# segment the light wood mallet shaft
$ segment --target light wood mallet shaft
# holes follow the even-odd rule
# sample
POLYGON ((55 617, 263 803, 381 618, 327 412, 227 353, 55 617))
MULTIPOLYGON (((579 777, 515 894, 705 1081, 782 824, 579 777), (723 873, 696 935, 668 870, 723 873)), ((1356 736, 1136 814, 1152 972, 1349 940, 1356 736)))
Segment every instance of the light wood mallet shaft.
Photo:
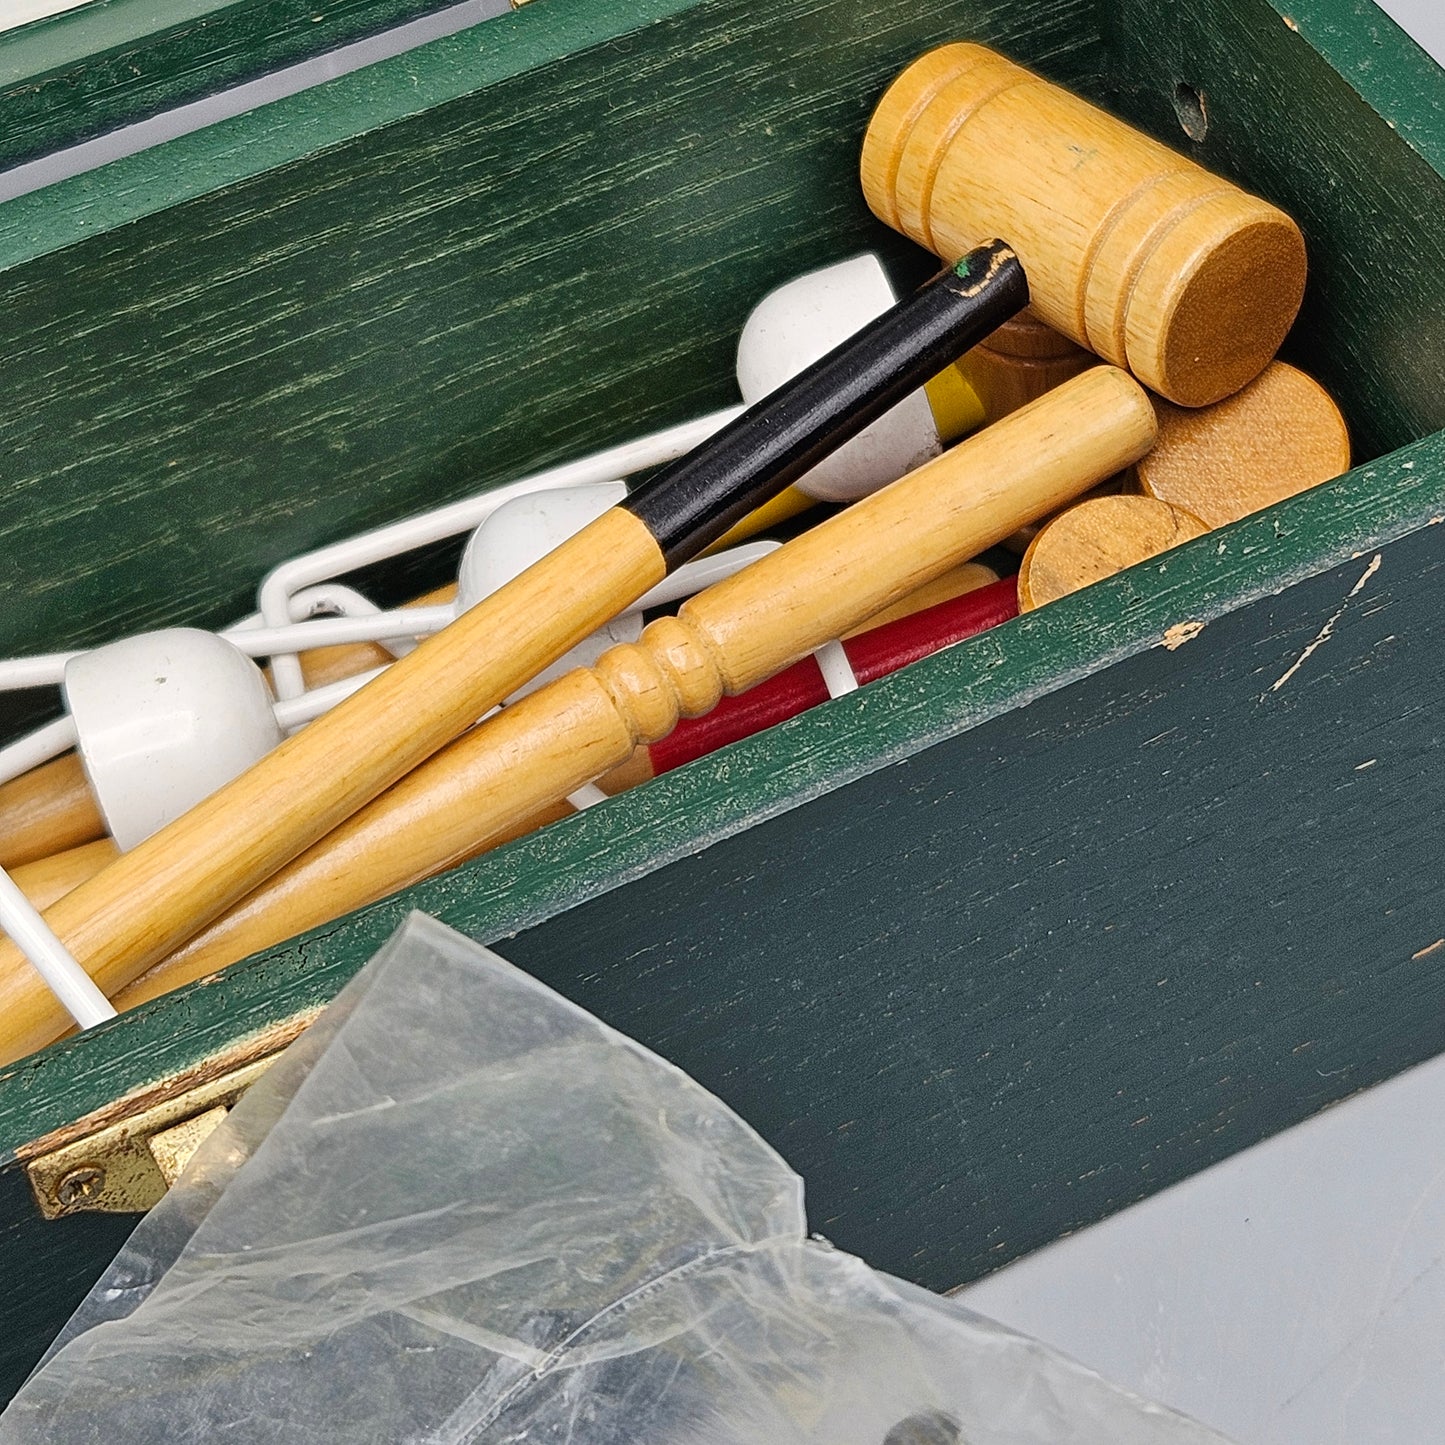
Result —
MULTIPOLYGON (((1011 616, 1017 614, 1017 591, 1012 578, 1002 584, 991 567, 968 561, 918 589, 847 635, 866 644, 864 668, 853 662, 860 682, 906 663, 907 656, 881 667, 877 653, 880 646, 911 648, 914 656, 950 645, 953 640, 1007 620, 1001 604, 994 601, 953 614, 949 606, 982 589, 990 594, 1007 585, 1012 602, 1011 616), (920 649, 920 632, 895 642, 890 624, 917 619, 915 628, 928 621, 927 646, 920 649)), ((683 747, 688 758, 765 728, 827 697, 817 665, 810 666, 822 690, 821 697, 800 701, 790 710, 780 710, 771 697, 760 697, 810 663, 807 659, 736 700, 739 704, 755 698, 747 719, 758 718, 755 727, 719 716, 730 711, 725 707, 680 729, 651 749, 639 747, 632 760, 606 775, 599 784, 609 795, 650 779, 657 771, 681 764, 675 760, 654 768, 659 747, 673 754, 675 745, 683 747), (692 736, 694 729, 705 730, 707 735, 692 736), (712 722, 726 723, 710 730, 712 722)), ((120 852, 112 839, 105 837, 10 868, 11 877, 34 906, 42 910, 113 862, 120 852)), ((569 803, 550 807, 518 827, 517 837, 576 811, 569 803)), ((369 671, 379 664, 364 656, 355 671, 369 671)), ((362 645, 356 650, 366 654, 370 645, 362 645)), ((341 673, 327 681, 353 674, 341 673)))
POLYGON ((112 863, 119 855, 119 848, 110 837, 103 837, 9 869, 11 878, 36 908, 43 910, 112 863))
POLYGON ((103 837, 106 828, 77 754, 68 753, 0 785, 0 867, 12 868, 103 837))
POLYGON ((700 717, 723 697, 748 689, 1035 517, 1049 514, 1146 451, 1155 434, 1154 412, 1144 391, 1121 371, 1098 367, 683 604, 678 616, 651 622, 638 645, 613 647, 590 669, 576 671, 503 710, 420 768, 295 861, 120 1001, 129 1004, 167 990, 475 855, 550 804, 629 758, 636 746, 663 738, 682 717, 700 717))
MULTIPOLYGON (((665 738, 636 748, 628 759, 599 778, 598 785, 609 796, 626 791, 671 769, 775 725, 829 699, 828 683, 815 656, 806 657, 739 695, 724 697, 710 713, 682 720, 665 738)), ((898 606, 914 608, 873 627, 849 633, 842 646, 860 686, 1019 615, 1015 579, 994 580, 963 595, 952 592, 965 568, 954 568, 946 577, 909 594, 898 606), (950 596, 929 600, 930 588, 946 582, 950 596)), ((253 931, 267 899, 290 873, 288 868, 114 998, 118 1009, 133 1007, 205 976, 263 946, 253 931)), ((576 812, 571 800, 559 800, 498 835, 488 838, 482 852, 576 812)), ((276 926, 288 934, 292 923, 282 908, 273 913, 276 926)), ((330 837, 310 851, 317 853, 328 848, 330 837)), ((963 564, 987 575, 989 569, 963 564)))

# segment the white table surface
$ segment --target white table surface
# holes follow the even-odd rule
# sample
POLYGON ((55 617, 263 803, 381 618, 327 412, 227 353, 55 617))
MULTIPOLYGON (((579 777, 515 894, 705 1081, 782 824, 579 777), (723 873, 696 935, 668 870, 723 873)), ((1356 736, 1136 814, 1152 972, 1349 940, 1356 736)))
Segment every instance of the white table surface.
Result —
POLYGON ((1445 1057, 1404 1074, 1068 1239, 1058 1242, 959 1293, 964 1303, 1064 1350, 1116 1382, 1181 1409, 1246 1445, 1427 1445, 1445 1439, 1445 1064, 1445 1057))
POLYGON ((1445 0, 1378 0, 1379 6, 1440 62, 1445 65, 1445 0))

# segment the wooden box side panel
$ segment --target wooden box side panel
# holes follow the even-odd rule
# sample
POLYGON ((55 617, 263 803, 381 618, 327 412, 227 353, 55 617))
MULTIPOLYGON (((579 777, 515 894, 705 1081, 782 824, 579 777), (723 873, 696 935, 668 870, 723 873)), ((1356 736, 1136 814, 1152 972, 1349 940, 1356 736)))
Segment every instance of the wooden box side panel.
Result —
MULTIPOLYGON (((939 709, 940 688, 963 697, 994 661, 997 639, 981 638, 788 725, 661 779, 647 804, 623 798, 280 949, 11 1070, 0 1097, 13 1128, 30 1093, 33 1121, 113 1086, 146 1048, 161 1068, 340 986, 413 906, 469 933, 699 1078, 763 1131, 808 1181, 811 1225, 876 1264, 938 1289, 956 1285, 1132 1202, 1445 1048, 1440 1010, 1445 902, 1433 845, 1441 809, 1439 719, 1420 701, 1440 690, 1445 623, 1430 600, 1442 574, 1442 528, 1428 527, 1209 624, 1176 649, 1158 647, 785 811, 700 853, 629 878, 626 852, 635 834, 681 832, 761 789, 783 755, 804 776, 814 749, 850 754, 869 705, 902 715, 939 709), (611 864, 627 883, 528 926, 527 909, 584 858, 593 875, 611 864)), ((27 1261, 0 1305, 0 1320, 69 1304, 27 1261)), ((1149 581, 1133 574, 1096 590, 1124 607, 1149 581)), ((1097 613, 1063 603, 1053 625, 1098 626, 1097 613)), ((14 1237, 44 1246, 29 1222, 14 1237)), ((0 1180, 15 1193, 13 1159, 0 1180)))
POLYGON ((162 6, 151 0, 108 0, 0 35, 0 166, 9 166, 76 144, 445 7, 449 0, 262 0, 173 0, 162 6))
MULTIPOLYGON (((1422 760, 1436 744, 1421 696, 1438 693, 1438 528, 1418 528, 1445 511, 1436 441, 1230 532, 1223 571, 1198 547, 1075 598, 681 773, 285 948, 16 1068, 0 1080, 0 1138, 8 1147, 331 993, 362 963, 408 905, 424 907, 484 939, 681 1063, 762 1124, 810 1178, 815 1221, 849 1246, 926 1283, 953 1284, 1439 1049, 1442 1042, 1419 1000, 1445 950, 1429 950, 1440 900, 1427 874, 1389 872, 1440 811, 1422 760), (1015 1168, 1007 1150, 1051 1100, 1074 1112, 1015 1168), (1191 939, 1190 925, 1215 928, 1233 886, 1239 932, 1191 939), (1137 1039, 1141 1064, 1116 1083, 1103 1069, 1137 1039), (1366 556, 1269 601, 1267 594, 1351 555, 1366 556), (1149 649, 1178 624, 1193 638, 1179 653, 1149 649), (1156 803, 1167 785, 1178 807, 1162 831, 1156 803), (1358 592, 1375 545, 1398 537, 1358 592), (891 886, 899 911, 880 919, 876 896, 891 886), (724 910, 741 920, 736 938, 717 936, 724 910), (1015 809, 1027 829, 1005 854, 1015 809), (1341 803, 1320 812, 1321 777, 1341 803), (835 838, 857 859, 840 875, 835 838), (973 1047, 990 1030, 1006 1048, 973 1047), (754 817, 774 820, 735 839, 754 817)), ((28 1222, 10 1233, 14 1293, 3 1309, 61 1322, 73 1299, 46 1277, 44 1251, 30 1252, 28 1222)), ((197 566, 163 533, 159 550, 194 578, 197 566)), ((13 1161, 2 1171, 7 1200, 24 1196, 13 1161)), ((99 609, 71 622, 96 627, 99 609)))
POLYGON ((295 144, 284 117, 326 107, 329 86, 97 173, 89 196, 71 186, 0 213, 0 334, 12 399, 0 420, 0 447, 11 459, 0 516, 1 652, 113 637, 158 621, 221 621, 246 611, 264 569, 303 549, 732 399, 735 337, 752 303, 796 271, 892 238, 866 214, 856 182, 857 145, 871 104, 889 76, 916 52, 965 28, 1065 70, 1097 58, 1079 0, 1029 10, 994 0, 900 7, 883 0, 822 0, 790 5, 713 0, 630 31, 597 0, 554 7, 589 46, 532 70, 511 74, 499 54, 548 18, 524 11, 338 82, 332 109, 358 131, 283 164, 149 212, 146 187, 179 184, 155 169, 168 154, 225 172, 256 149, 295 144), (416 66, 437 67, 436 50, 476 77, 474 90, 370 130, 364 118, 411 91, 416 66), (35 255, 27 217, 51 239, 35 255))

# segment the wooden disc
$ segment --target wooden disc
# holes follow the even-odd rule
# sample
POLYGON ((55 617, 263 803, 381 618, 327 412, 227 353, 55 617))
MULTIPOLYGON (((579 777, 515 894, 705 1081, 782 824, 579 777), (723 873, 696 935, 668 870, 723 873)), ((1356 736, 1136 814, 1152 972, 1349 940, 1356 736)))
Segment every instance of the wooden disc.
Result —
MULTIPOLYGON (((1093 498, 1119 494, 1124 492, 1133 493, 1137 491, 1130 471, 1111 477, 1076 500, 1071 506, 1093 498)), ((1019 529, 1002 541, 999 545, 1019 556, 1023 555, 1050 518, 1044 517, 1019 529)))
POLYGON ((1056 516, 1041 529, 1021 561, 1018 581, 1020 610, 1031 610, 1186 542, 1209 530, 1202 521, 1183 510, 1152 498, 1119 494, 1086 500, 1056 516))
POLYGON ((1004 324, 955 363, 978 399, 985 420, 990 423, 1016 410, 1088 368, 1100 364, 1099 359, 1053 329, 1025 310, 1004 324))
POLYGON ((1056 359, 1075 356, 1081 353, 1088 358, 1087 364, 1097 364, 1098 359, 1040 319, 1031 308, 1026 307, 993 331, 980 345, 999 355, 1032 359, 1056 359))
POLYGON ((1199 411, 1156 402, 1160 431, 1154 449, 1135 467, 1139 486, 1145 494, 1182 508, 1212 527, 1226 524, 1341 474, 1351 466, 1347 426, 1334 402, 1317 382, 1292 366, 1275 361, 1253 382, 1231 398, 1199 411))

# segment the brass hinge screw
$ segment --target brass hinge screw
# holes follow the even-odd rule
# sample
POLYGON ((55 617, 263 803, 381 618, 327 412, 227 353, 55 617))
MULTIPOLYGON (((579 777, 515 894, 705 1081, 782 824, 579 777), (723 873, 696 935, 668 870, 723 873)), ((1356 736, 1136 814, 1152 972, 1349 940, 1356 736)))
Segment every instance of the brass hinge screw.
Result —
POLYGON ((55 1190, 56 1201, 63 1207, 69 1207, 84 1199, 92 1198, 100 1192, 105 1182, 105 1170, 93 1165, 84 1165, 71 1170, 58 1181, 55 1190))

